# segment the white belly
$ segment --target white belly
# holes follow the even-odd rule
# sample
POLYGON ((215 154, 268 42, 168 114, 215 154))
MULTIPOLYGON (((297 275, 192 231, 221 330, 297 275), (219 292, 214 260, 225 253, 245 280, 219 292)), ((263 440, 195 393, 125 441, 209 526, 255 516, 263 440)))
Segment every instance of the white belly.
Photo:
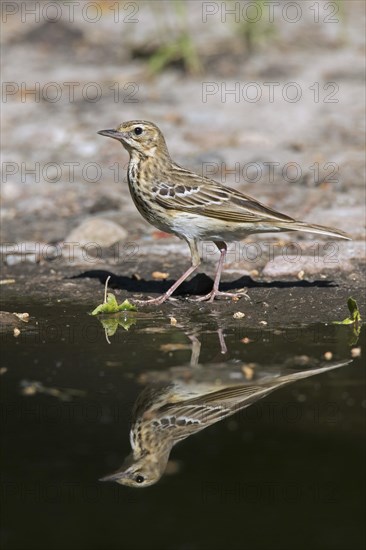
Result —
POLYGON ((227 242, 244 239, 251 234, 266 232, 279 232, 280 228, 273 227, 268 224, 250 223, 229 223, 218 219, 187 213, 183 214, 176 214, 173 221, 171 231, 179 235, 198 240, 221 240, 227 242))

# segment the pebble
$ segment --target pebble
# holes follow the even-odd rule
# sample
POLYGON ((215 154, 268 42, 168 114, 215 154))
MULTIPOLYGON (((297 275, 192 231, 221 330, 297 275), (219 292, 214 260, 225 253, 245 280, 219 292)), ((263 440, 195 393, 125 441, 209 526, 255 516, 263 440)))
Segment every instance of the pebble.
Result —
POLYGON ((108 247, 120 241, 124 241, 127 237, 127 233, 125 229, 116 223, 112 221, 97 217, 93 218, 89 218, 85 220, 78 226, 71 231, 66 237, 65 242, 77 243, 81 246, 85 246, 92 243, 95 243, 101 247, 108 247))
POLYGON ((292 276, 302 281, 305 277, 318 276, 322 276, 324 270, 340 269, 344 272, 351 272, 353 269, 351 262, 347 259, 339 255, 335 260, 335 262, 328 262, 322 257, 316 262, 312 256, 303 256, 298 258, 294 257, 296 256, 285 258, 280 255, 275 257, 267 263, 263 269, 262 274, 264 277, 277 278, 288 276, 292 276))
POLYGON ((361 356, 361 348, 359 347, 355 347, 357 348, 352 348, 351 351, 351 356, 352 358, 356 358, 361 356))
POLYGON ((245 317, 245 313, 241 312, 236 312, 233 314, 233 318, 236 319, 241 319, 245 317))

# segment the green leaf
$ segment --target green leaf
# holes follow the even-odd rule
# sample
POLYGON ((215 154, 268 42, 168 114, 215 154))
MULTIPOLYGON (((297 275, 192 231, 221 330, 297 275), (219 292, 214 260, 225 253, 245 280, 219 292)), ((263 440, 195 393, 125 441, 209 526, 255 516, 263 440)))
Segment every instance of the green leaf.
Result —
POLYGON ((106 318, 102 319, 99 319, 108 337, 110 336, 114 336, 118 328, 119 324, 118 318, 106 318))
POLYGON ((99 305, 92 311, 91 315, 96 315, 100 313, 113 313, 118 312, 118 304, 114 294, 110 293, 108 293, 106 302, 103 303, 99 305))
POLYGON ((123 329, 127 331, 129 330, 131 326, 135 325, 137 321, 135 317, 136 316, 126 316, 126 314, 123 318, 119 318, 118 323, 118 325, 122 327, 123 329))
POLYGON ((348 300, 347 304, 351 315, 350 314, 351 319, 355 322, 361 322, 361 317, 357 304, 356 300, 354 300, 351 296, 348 300))
POLYGON ((354 323, 353 319, 347 318, 342 321, 334 321, 333 324, 342 325, 353 325, 354 323))
POLYGON ((353 324, 357 325, 361 323, 362 319, 358 308, 356 300, 355 300, 351 297, 350 296, 347 302, 347 303, 350 314, 351 315, 342 321, 334 321, 333 324, 342 325, 349 325, 353 324))
POLYGON ((105 314, 116 313, 120 311, 137 311, 137 308, 126 299, 123 303, 119 305, 114 294, 108 292, 106 302, 99 305, 91 312, 91 315, 105 314))
POLYGON ((128 300, 129 299, 125 299, 123 303, 118 306, 118 310, 121 311, 137 311, 137 309, 135 305, 131 304, 128 300))
POLYGON ((100 318, 99 320, 105 330, 108 337, 114 336, 119 326, 123 328, 124 330, 128 331, 131 326, 135 325, 137 321, 135 316, 129 316, 128 314, 118 313, 114 315, 116 316, 105 318, 100 318))

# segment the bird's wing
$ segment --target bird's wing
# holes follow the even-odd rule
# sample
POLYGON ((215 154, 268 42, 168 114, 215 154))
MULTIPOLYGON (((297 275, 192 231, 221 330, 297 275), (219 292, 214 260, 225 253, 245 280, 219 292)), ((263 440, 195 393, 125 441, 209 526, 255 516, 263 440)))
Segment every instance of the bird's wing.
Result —
POLYGON ((179 211, 221 219, 225 221, 242 223, 249 222, 293 222, 293 219, 274 210, 262 204, 255 199, 231 188, 223 186, 219 183, 184 170, 177 170, 172 170, 171 175, 163 181, 155 182, 152 187, 153 197, 159 205, 167 209, 179 211))
POLYGON ((197 397, 163 405, 154 411, 154 419, 156 426, 175 442, 179 441, 243 409, 269 394, 276 389, 292 382, 326 372, 349 364, 351 360, 346 360, 323 367, 300 371, 274 378, 270 377, 259 384, 241 384, 234 386, 225 387, 197 397))
POLYGON ((274 389, 274 386, 268 387, 249 385, 226 388, 201 396, 174 404, 171 404, 161 407, 158 415, 160 427, 169 431, 172 438, 176 441, 183 439, 192 433, 197 432, 204 428, 233 414, 256 401, 274 389))

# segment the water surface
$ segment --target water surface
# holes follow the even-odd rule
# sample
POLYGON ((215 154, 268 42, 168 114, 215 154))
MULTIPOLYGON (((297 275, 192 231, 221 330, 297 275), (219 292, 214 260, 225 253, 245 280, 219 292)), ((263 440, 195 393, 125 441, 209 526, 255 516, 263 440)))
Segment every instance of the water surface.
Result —
MULTIPOLYGON (((129 432, 133 403, 147 384, 206 367, 206 373, 217 372, 217 378, 234 378, 253 369, 272 375, 278 370, 326 362, 325 353, 329 363, 351 359, 350 348, 361 343, 364 333, 356 345, 349 327, 316 324, 309 326, 247 326, 246 321, 198 312, 184 319, 175 308, 176 326, 168 317, 154 311, 127 316, 108 344, 101 321, 88 315, 85 307, 63 306, 49 307, 23 303, 21 308, 32 316, 16 339, 11 331, 2 335, 3 469, 3 545, 7 548, 139 549, 300 548, 361 548, 364 544, 364 427, 365 405, 361 360, 283 387, 244 411, 218 423, 176 445, 172 451, 166 474, 152 488, 132 489, 112 483, 101 483, 97 479, 116 470, 130 451, 129 432)), ((6 304, 8 312, 15 310, 15 304, 6 304)))

